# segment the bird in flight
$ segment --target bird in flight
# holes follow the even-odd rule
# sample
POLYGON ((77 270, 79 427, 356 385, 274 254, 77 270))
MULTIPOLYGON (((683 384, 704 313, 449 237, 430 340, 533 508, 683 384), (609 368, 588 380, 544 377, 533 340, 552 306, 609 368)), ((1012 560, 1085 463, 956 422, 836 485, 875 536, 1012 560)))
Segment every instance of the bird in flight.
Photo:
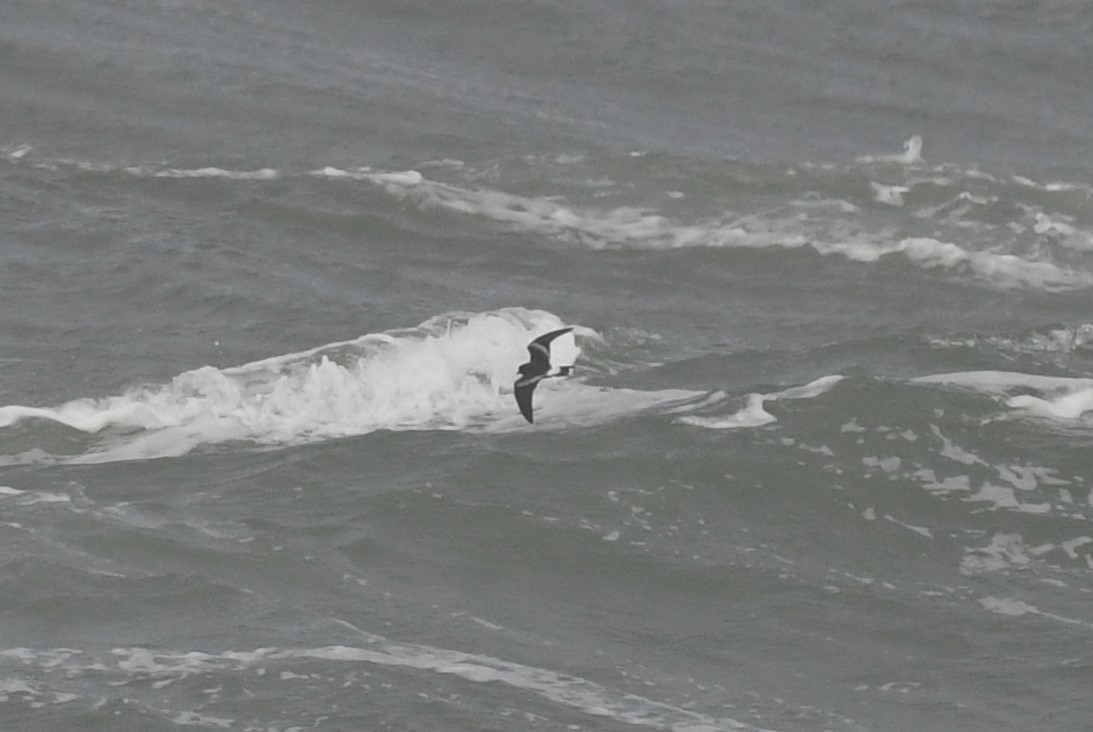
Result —
POLYGON ((532 395, 537 385, 542 379, 558 376, 568 376, 572 370, 572 365, 560 367, 558 373, 551 373, 550 352, 550 344, 557 337, 573 331, 571 326, 549 332, 534 339, 527 347, 532 360, 519 366, 519 377, 514 384, 514 395, 521 412, 529 423, 533 423, 532 395))

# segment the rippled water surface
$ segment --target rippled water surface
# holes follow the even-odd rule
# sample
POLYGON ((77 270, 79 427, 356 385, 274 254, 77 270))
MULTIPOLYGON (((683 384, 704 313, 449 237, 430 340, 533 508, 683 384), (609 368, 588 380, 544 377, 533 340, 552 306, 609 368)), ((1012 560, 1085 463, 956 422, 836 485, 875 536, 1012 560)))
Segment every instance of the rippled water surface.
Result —
POLYGON ((1085 730, 1093 719, 1093 580, 1093 96, 1093 12, 1083 3, 772 2, 752 7, 707 2, 347 3, 15 0, 0 28, 0 728, 24 730, 631 730, 1085 730), (531 338, 572 324, 580 352, 572 378, 545 380, 535 393, 535 425, 521 418, 511 390, 531 338))

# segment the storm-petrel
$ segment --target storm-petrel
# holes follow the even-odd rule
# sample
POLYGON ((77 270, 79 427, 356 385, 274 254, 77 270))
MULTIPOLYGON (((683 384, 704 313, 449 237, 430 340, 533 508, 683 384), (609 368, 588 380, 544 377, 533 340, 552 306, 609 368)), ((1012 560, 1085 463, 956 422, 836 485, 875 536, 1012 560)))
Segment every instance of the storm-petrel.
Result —
POLYGON ((572 366, 561 366, 558 373, 551 374, 550 353, 550 343, 557 337, 572 331, 573 327, 565 327, 542 335, 532 341, 527 347, 531 358, 529 362, 519 366, 520 377, 514 382, 514 395, 521 412, 529 423, 533 423, 532 394, 541 379, 556 376, 568 376, 572 370, 572 366))

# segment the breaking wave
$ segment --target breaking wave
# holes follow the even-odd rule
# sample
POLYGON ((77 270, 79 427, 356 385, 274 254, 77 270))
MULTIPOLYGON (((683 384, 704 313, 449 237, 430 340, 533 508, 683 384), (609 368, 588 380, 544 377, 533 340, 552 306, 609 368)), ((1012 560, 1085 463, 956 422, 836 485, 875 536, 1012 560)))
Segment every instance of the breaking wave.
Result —
MULTIPOLYGON (((512 384, 518 364, 527 358, 526 344, 536 335, 563 325, 558 316, 545 312, 515 308, 483 313, 453 313, 432 318, 417 327, 387 331, 226 369, 207 366, 180 374, 169 383, 136 387, 114 397, 80 399, 49 408, 16 405, 0 407, 0 447, 6 443, 3 430, 30 426, 31 436, 47 441, 51 431, 68 429, 83 437, 77 454, 62 457, 78 463, 179 456, 201 446, 240 441, 262 446, 293 445, 384 430, 461 430, 479 432, 504 432, 529 428, 512 403, 512 384)), ((536 393, 537 429, 599 423, 701 395, 697 392, 680 390, 644 391, 593 386, 576 379, 546 381, 536 393)), ((36 447, 13 454, 1 447, 0 462, 17 463, 62 458, 36 447)), ((593 342, 602 339, 593 329, 578 327, 579 336, 593 342)))

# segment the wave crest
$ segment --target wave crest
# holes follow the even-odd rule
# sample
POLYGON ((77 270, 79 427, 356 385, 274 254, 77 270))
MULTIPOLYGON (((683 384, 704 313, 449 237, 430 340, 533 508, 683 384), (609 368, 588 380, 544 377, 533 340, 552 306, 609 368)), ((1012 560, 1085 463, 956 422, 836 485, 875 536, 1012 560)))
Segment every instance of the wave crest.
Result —
MULTIPOLYGON (((168 383, 134 388, 114 397, 75 400, 54 408, 0 406, 0 429, 44 421, 47 431, 61 426, 85 435, 86 451, 69 459, 77 463, 178 456, 201 446, 242 440, 260 446, 290 445, 386 430, 436 430, 505 431, 527 428, 512 402, 511 387, 518 364, 527 358, 525 346, 537 334, 562 326, 562 320, 548 312, 514 308, 484 313, 454 313, 435 317, 413 328, 397 329, 225 369, 207 366, 180 374, 168 383)), ((538 427, 596 423, 664 404, 692 398, 697 393, 679 390, 647 392, 591 386, 578 379, 544 383, 537 396, 538 427)), ((52 458, 39 448, 19 455, 0 455, 0 462, 22 462, 52 458)), ((593 329, 577 326, 581 338, 594 342, 603 340, 593 329)))

